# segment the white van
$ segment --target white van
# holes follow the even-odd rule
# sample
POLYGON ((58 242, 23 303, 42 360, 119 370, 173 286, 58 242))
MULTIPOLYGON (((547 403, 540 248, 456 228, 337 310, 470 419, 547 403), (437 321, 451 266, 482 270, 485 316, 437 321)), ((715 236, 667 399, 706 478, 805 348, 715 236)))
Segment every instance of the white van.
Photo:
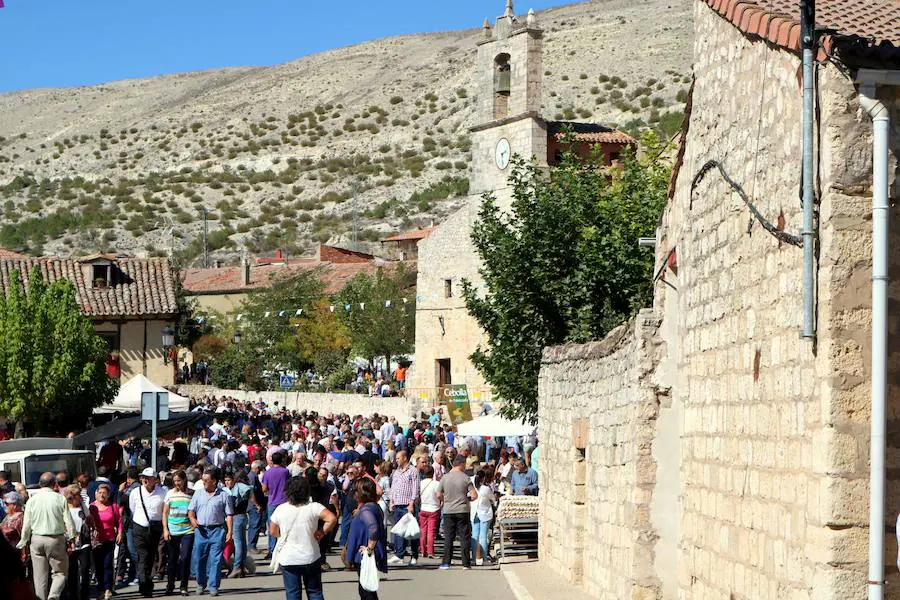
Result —
POLYGON ((58 438, 28 438, 0 442, 0 469, 9 472, 12 483, 24 483, 27 489, 39 488, 39 477, 45 472, 57 473, 63 470, 69 474, 69 482, 74 482, 76 476, 81 473, 88 473, 92 478, 96 478, 96 464, 94 451, 72 449, 71 440, 58 438))

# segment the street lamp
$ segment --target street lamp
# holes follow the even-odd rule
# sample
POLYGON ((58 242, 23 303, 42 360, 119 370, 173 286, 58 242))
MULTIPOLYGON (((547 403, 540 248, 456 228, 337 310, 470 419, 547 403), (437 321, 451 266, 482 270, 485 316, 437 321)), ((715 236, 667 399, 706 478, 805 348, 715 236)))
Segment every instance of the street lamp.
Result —
POLYGON ((167 325, 162 328, 162 343, 164 351, 164 364, 168 364, 169 349, 175 345, 175 329, 171 325, 167 325))
POLYGON ((234 340, 233 340, 235 344, 240 344, 242 335, 242 333, 239 329, 234 332, 234 340))

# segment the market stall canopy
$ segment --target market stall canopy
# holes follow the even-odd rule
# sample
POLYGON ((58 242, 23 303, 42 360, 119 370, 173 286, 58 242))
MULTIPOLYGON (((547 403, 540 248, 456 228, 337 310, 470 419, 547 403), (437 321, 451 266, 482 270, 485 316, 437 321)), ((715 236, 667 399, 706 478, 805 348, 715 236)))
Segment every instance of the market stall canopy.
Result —
MULTIPOLYGON (((73 441, 75 448, 86 447, 104 440, 113 439, 124 439, 131 436, 149 438, 151 434, 149 422, 141 419, 140 415, 115 419, 104 425, 94 428, 76 436, 73 441)), ((170 413, 170 418, 164 421, 158 421, 158 436, 163 437, 169 434, 178 433, 188 428, 205 415, 201 413, 180 412, 182 413, 170 413)))
POLYGON ((513 436, 519 436, 534 435, 537 426, 529 424, 526 420, 510 420, 503 417, 498 414, 489 414, 491 415, 482 416, 461 424, 457 428, 458 434, 462 436, 482 436, 486 437, 513 436))
MULTIPOLYGON (((112 403, 94 409, 94 414, 105 413, 132 413, 141 411, 141 398, 143 392, 167 392, 165 389, 155 384, 143 375, 139 374, 120 387, 119 393, 112 403)), ((168 391, 168 405, 171 412, 184 412, 189 410, 189 399, 188 399, 168 391)))

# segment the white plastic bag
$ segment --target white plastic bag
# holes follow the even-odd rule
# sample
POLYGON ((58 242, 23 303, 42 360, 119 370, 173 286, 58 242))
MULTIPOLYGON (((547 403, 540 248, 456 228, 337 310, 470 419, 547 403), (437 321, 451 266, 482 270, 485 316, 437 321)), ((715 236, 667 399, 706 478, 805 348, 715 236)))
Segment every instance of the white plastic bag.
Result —
POLYGON ((406 517, 409 517, 409 521, 406 527, 406 531, 404 537, 407 539, 416 539, 420 537, 421 531, 417 520, 411 513, 407 513, 406 517))
POLYGON ((359 573, 359 585, 365 590, 371 592, 377 592, 379 587, 379 576, 374 556, 368 552, 363 552, 359 573))
POLYGON ((392 534, 408 539, 412 539, 420 537, 421 532, 416 518, 410 513, 406 513, 391 529, 392 534))

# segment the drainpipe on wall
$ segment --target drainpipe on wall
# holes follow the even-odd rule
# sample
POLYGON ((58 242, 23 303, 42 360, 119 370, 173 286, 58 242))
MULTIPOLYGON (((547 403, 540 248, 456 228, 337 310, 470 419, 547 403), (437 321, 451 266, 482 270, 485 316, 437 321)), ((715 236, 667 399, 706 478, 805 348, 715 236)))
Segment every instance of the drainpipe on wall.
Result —
POLYGON ((802 76, 803 97, 802 114, 802 195, 803 221, 802 228, 803 250, 803 322, 801 335, 803 339, 815 340, 815 259, 814 168, 814 100, 815 74, 814 55, 816 42, 815 33, 815 0, 800 0, 801 24, 802 76))
POLYGON ((872 264, 872 349, 870 476, 868 600, 882 600, 884 589, 885 486, 887 353, 888 263, 889 241, 888 157, 889 147, 889 110, 876 98, 877 84, 891 84, 891 75, 883 71, 860 70, 858 76, 860 105, 873 120, 873 203, 872 207, 873 237, 872 264))

